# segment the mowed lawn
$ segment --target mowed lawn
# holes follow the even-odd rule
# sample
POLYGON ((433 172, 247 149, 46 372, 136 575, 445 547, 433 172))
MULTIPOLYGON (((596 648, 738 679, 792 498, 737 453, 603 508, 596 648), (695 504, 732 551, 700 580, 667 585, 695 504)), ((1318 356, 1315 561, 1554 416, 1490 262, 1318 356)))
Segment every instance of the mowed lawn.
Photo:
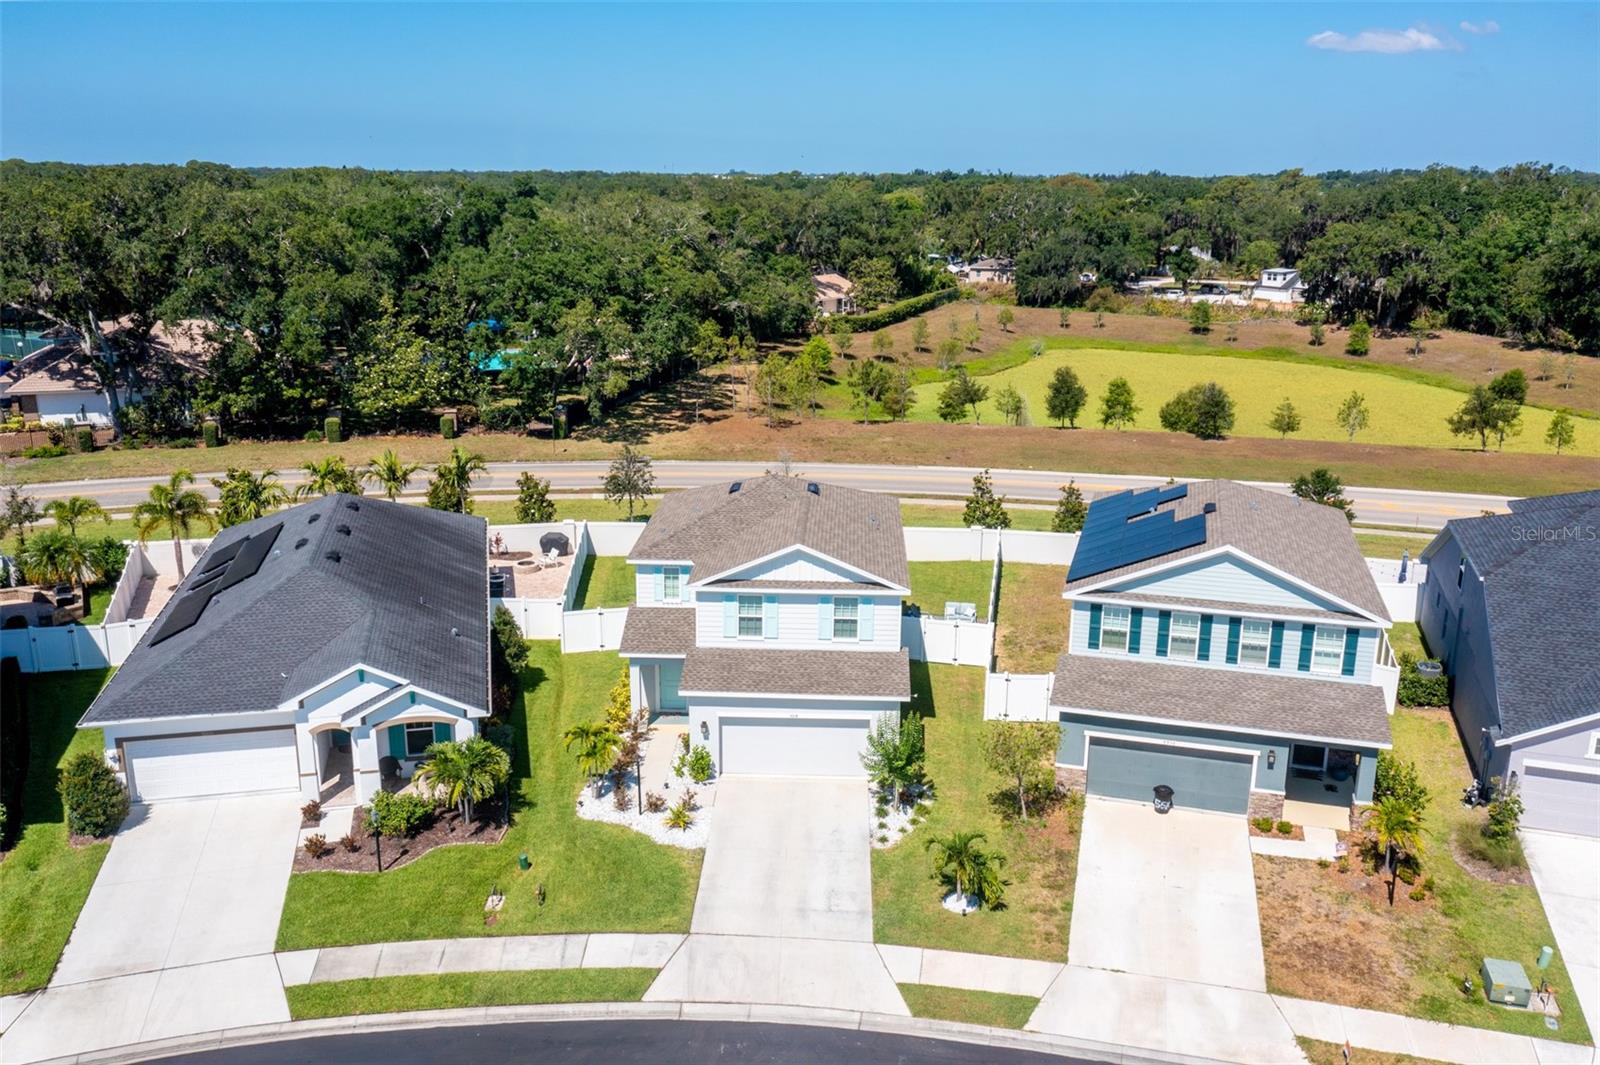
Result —
POLYGON ((999 671, 1017 673, 1054 673, 1059 656, 1066 651, 1070 619, 1070 606, 1062 597, 1066 566, 1038 564, 1002 563, 997 615, 996 651, 999 671))
POLYGON ((573 610, 624 607, 633 604, 636 589, 634 569, 622 556, 599 556, 591 554, 585 560, 575 595, 573 610))
MULTIPOLYGON (((1275 406, 1288 397, 1301 413, 1303 426, 1296 438, 1344 442, 1346 434, 1334 420, 1340 404, 1353 390, 1363 394, 1370 413, 1370 426, 1356 436, 1356 443, 1441 447, 1477 447, 1477 439, 1452 436, 1445 422, 1466 397, 1461 391, 1378 373, 1303 362, 1220 355, 1076 348, 1047 350, 1041 357, 977 379, 991 390, 987 402, 980 404, 981 420, 991 425, 1004 422, 993 402, 998 391, 1009 383, 1025 396, 1030 424, 1050 425, 1045 401, 1049 382, 1057 366, 1071 365, 1090 395, 1078 425, 1098 426, 1099 400, 1112 377, 1125 377, 1133 388, 1139 409, 1134 428, 1160 430, 1159 407, 1189 385, 1214 381, 1226 388, 1236 405, 1235 436, 1277 437, 1268 424, 1275 406)), ((1552 412, 1525 406, 1522 433, 1505 441, 1506 451, 1552 453, 1543 438, 1552 412)), ((1577 440, 1569 454, 1600 456, 1600 420, 1575 417, 1577 440)), ((938 421, 937 399, 942 383, 919 385, 912 420, 938 421)))
MULTIPOLYGON (((903 526, 916 527, 964 528, 964 504, 947 505, 902 502, 900 507, 903 526)), ((1049 531, 1053 513, 1052 509, 1013 506, 1005 508, 1013 529, 1031 531, 1049 531)))
POLYGON ((877 942, 1061 961, 1066 960, 1081 818, 1081 804, 1059 805, 1043 818, 1036 816, 1026 822, 1005 819, 994 797, 1004 784, 985 764, 980 750, 984 672, 979 668, 912 663, 913 700, 910 711, 924 714, 928 773, 936 792, 926 820, 891 847, 872 851, 874 930, 877 942), (1009 882, 1003 908, 960 917, 943 908, 941 901, 946 889, 934 877, 926 841, 957 831, 981 831, 986 836, 983 846, 1006 855, 1004 878, 1009 882))
POLYGON ((988 620, 993 563, 980 561, 956 561, 952 562, 908 562, 911 594, 906 601, 919 607, 924 615, 943 617, 946 602, 966 602, 975 604, 979 623, 988 620))
POLYGON ((544 1003, 639 1001, 659 970, 644 968, 573 969, 456 973, 359 979, 292 986, 284 988, 293 1020, 409 1011, 544 1003))
POLYGON ((447 846, 385 873, 311 872, 291 876, 278 937, 279 949, 477 935, 604 931, 672 932, 688 930, 703 852, 661 846, 630 829, 577 819, 574 804, 581 780, 574 757, 563 749, 560 736, 572 724, 601 718, 605 695, 623 669, 621 657, 609 652, 562 655, 554 641, 532 642, 529 666, 523 676, 524 694, 511 722, 521 740, 513 759, 515 806, 512 829, 500 844, 447 846), (484 924, 484 901, 497 885, 507 897, 495 926, 484 924), (519 871, 517 857, 526 852, 532 870, 519 871), (547 892, 542 907, 535 897, 541 883, 547 892))
MULTIPOLYGON (((24 676, 19 692, 3 692, 4 699, 25 698, 29 724, 29 758, 22 809, 8 814, 22 819, 22 831, 14 848, 0 862, 0 995, 8 995, 44 986, 50 978, 110 846, 107 842, 76 846, 70 843, 57 785, 59 768, 69 756, 85 750, 99 750, 103 741, 99 729, 76 730, 76 722, 112 673, 106 669, 24 676)), ((20 742, 7 736, 5 742, 20 742)))

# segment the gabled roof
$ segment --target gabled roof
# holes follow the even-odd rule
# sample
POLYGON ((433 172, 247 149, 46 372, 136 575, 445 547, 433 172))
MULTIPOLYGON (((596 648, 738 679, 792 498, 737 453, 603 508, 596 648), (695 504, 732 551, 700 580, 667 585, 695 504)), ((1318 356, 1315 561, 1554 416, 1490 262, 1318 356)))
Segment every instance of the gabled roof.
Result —
POLYGON ((1429 558, 1449 536, 1456 540, 1483 584, 1502 740, 1600 714, 1600 657, 1593 648, 1600 625, 1600 489, 1554 496, 1512 501, 1510 514, 1451 520, 1423 555, 1429 558))
POLYGON ((13 396, 82 392, 97 393, 102 390, 99 380, 86 363, 69 348, 59 345, 43 349, 12 370, 12 381, 3 388, 4 395, 13 396))
POLYGON ((854 290, 855 284, 844 276, 837 273, 820 273, 813 276, 814 286, 823 294, 837 296, 847 296, 854 290))
POLYGON ((688 651, 679 687, 679 693, 817 696, 827 698, 849 698, 909 700, 911 696, 908 652, 903 648, 889 652, 729 647, 697 647, 688 651))
POLYGON ((420 688, 471 707, 488 708, 488 614, 486 524, 481 518, 342 494, 325 497, 220 532, 141 641, 84 715, 82 726, 141 719, 268 711, 359 663, 400 677, 420 688), (181 618, 190 592, 231 581, 233 572, 216 579, 230 550, 245 558, 248 543, 271 539, 258 569, 212 595, 192 624, 165 635, 168 619, 181 618))
MULTIPOLYGON (((1204 524, 1203 540, 1107 570, 1081 575, 1070 568, 1065 590, 1068 595, 1083 590, 1108 587, 1143 572, 1226 549, 1259 562, 1378 619, 1390 620, 1384 603, 1342 511, 1283 494, 1224 480, 1190 482, 1182 495, 1159 504, 1152 515, 1171 514, 1174 525, 1190 519, 1204 524), (1205 512, 1208 504, 1215 504, 1213 512, 1205 512)), ((1104 514, 1122 510, 1126 492, 1092 502, 1085 525, 1086 538, 1099 506, 1104 514)))
POLYGON ((631 561, 686 561, 692 564, 691 580, 704 581, 797 546, 896 586, 908 588, 909 576, 898 501, 894 497, 768 473, 745 480, 666 494, 627 558, 631 561))

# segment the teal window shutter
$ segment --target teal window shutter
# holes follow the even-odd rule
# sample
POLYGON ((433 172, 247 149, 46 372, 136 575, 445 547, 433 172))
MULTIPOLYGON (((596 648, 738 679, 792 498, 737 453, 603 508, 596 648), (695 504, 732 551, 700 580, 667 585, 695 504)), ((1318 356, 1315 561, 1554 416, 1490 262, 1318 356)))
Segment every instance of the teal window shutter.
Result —
POLYGON ((1238 617, 1229 617, 1226 653, 1226 664, 1237 664, 1239 659, 1239 648, 1242 626, 1242 619, 1238 617))
POLYGON ((654 584, 653 595, 654 602, 659 603, 664 602, 664 572, 662 567, 654 567, 653 572, 653 580, 654 584))
POLYGON ((778 638, 778 601, 776 595, 768 595, 764 597, 763 612, 763 638, 771 640, 778 638))
POLYGON ((388 738, 389 752, 391 756, 402 759, 406 757, 405 729, 403 725, 390 726, 386 731, 388 738))
POLYGON ((1144 612, 1142 608, 1135 607, 1130 610, 1130 626, 1128 642, 1128 653, 1133 656, 1140 653, 1143 616, 1144 612))
POLYGON ((1197 656, 1199 661, 1210 661, 1211 636, 1214 619, 1212 615, 1206 614, 1201 617, 1197 656))
POLYGON ((871 598, 860 598, 858 608, 858 633, 860 641, 869 642, 874 639, 875 601, 871 598))
POLYGON ((436 722, 433 727, 434 735, 434 741, 441 743, 451 742, 453 738, 453 731, 452 726, 447 723, 436 722))
POLYGON ((723 636, 730 639, 736 638, 738 633, 737 596, 732 594, 725 594, 723 604, 723 636))
POLYGON ((833 601, 831 596, 821 596, 818 601, 818 640, 832 640, 833 601))
POLYGON ((1297 667, 1299 672, 1309 672, 1311 667, 1315 628, 1314 624, 1302 624, 1300 631, 1300 643, 1297 667))
POLYGON ((1157 657, 1168 657, 1171 614, 1171 611, 1160 611, 1158 618, 1158 628, 1156 650, 1157 657))
POLYGON ((1346 628, 1344 653, 1341 671, 1341 675, 1348 677, 1354 675, 1361 630, 1353 628, 1346 628))
POLYGON ((1281 621, 1273 621, 1271 627, 1268 667, 1272 669, 1277 669, 1281 667, 1283 643, 1285 624, 1281 621))
POLYGON ((1089 614, 1088 649, 1097 650, 1100 646, 1101 622, 1102 608, 1101 604, 1091 604, 1089 614))

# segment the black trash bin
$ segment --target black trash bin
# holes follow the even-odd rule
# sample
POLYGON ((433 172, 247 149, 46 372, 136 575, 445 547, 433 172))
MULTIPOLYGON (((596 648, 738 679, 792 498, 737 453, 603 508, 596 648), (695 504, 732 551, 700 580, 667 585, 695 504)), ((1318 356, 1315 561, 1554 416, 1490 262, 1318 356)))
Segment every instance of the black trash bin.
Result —
POLYGON ((1169 812, 1173 805, 1174 789, 1168 785, 1162 784, 1154 787, 1154 807, 1157 812, 1163 814, 1169 812))

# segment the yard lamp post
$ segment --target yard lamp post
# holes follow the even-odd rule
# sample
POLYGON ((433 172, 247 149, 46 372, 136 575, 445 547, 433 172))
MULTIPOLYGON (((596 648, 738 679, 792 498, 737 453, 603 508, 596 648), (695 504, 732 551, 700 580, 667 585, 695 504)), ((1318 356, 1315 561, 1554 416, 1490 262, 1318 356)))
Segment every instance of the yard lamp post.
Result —
POLYGON ((375 816, 372 823, 372 831, 375 842, 375 846, 377 865, 377 872, 381 874, 382 870, 381 841, 382 836, 381 829, 375 816))

